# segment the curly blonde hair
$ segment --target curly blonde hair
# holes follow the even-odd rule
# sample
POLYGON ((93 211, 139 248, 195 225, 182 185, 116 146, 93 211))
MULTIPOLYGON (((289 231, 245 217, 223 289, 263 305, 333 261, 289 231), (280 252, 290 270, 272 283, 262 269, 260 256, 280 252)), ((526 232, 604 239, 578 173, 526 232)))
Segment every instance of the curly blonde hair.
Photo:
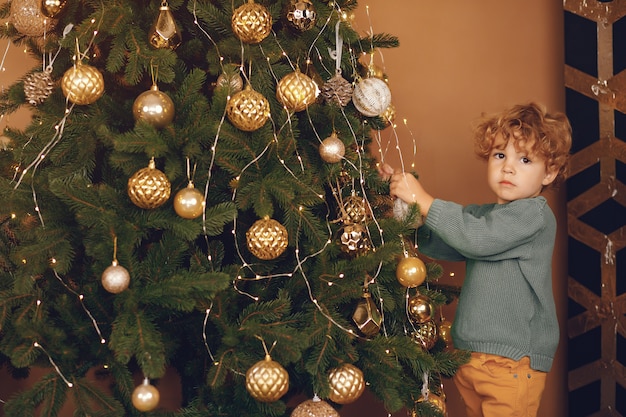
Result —
POLYGON ((516 105, 498 114, 483 117, 474 129, 474 141, 476 154, 482 159, 487 160, 491 154, 497 134, 501 134, 506 143, 512 139, 517 149, 524 149, 531 154, 537 155, 545 160, 547 169, 553 169, 557 171, 556 177, 552 184, 556 184, 562 181, 566 177, 572 139, 572 129, 567 117, 562 113, 548 113, 543 106, 534 103, 516 105))

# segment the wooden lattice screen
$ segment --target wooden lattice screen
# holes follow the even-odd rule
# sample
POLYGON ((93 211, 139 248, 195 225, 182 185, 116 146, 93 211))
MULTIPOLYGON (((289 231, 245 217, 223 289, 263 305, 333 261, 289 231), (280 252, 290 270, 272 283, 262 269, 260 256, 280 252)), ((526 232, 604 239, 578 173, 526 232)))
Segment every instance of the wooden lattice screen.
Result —
POLYGON ((570 176, 568 180, 569 281, 568 362, 569 416, 626 416, 626 248, 626 91, 626 0, 601 1, 595 0, 564 0, 565 20, 565 75, 567 112, 574 128, 574 142, 570 176))

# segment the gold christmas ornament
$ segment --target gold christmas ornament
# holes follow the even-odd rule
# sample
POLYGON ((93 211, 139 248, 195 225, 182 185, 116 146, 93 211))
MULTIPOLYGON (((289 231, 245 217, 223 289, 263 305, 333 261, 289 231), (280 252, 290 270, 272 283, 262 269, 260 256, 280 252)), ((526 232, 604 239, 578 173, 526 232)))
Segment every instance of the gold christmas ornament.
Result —
POLYGON ((150 384, 148 378, 145 378, 142 384, 138 385, 134 390, 132 394, 132 403, 134 407, 138 410, 142 412, 147 412, 153 410, 158 406, 160 398, 160 394, 157 388, 150 384))
POLYGON ((345 253, 352 255, 360 255, 369 251, 371 247, 369 237, 364 226, 360 224, 346 224, 341 231, 340 239, 341 245, 341 250, 345 253))
POLYGON ((260 93, 255 91, 249 84, 243 90, 234 94, 228 101, 226 110, 228 119, 237 128, 244 131, 254 131, 262 127, 266 122, 270 115, 270 108, 268 100, 260 93))
POLYGON ((370 337, 376 336, 380 330, 382 322, 382 317, 376 305, 369 292, 365 290, 361 299, 358 303, 352 317, 353 320, 363 335, 370 337))
POLYGON ((270 260, 275 259, 281 255, 286 249, 288 245, 288 233, 285 227, 275 220, 265 216, 264 218, 256 221, 249 229, 246 233, 247 246, 251 253, 258 258, 264 260, 270 260))
POLYGON ((331 135, 323 140, 319 147, 319 152, 322 159, 323 160, 328 163, 336 163, 341 161, 345 154, 345 147, 344 143, 340 140, 335 131, 331 135))
POLYGON ((336 74, 322 85, 320 95, 328 103, 344 107, 351 101, 353 93, 353 85, 342 76, 340 70, 337 70, 336 74))
POLYGON ((140 94, 135 100, 133 104, 133 115, 136 121, 144 121, 157 128, 164 128, 172 122, 175 113, 174 104, 171 98, 166 94, 160 91, 157 85, 153 84, 151 89, 140 94))
POLYGON ((405 287, 412 288, 416 287, 422 284, 425 280, 427 272, 426 267, 423 261, 417 257, 407 256, 401 259, 398 264, 396 270, 396 277, 399 283, 405 287))
POLYGON ((413 341, 420 345, 423 349, 428 350, 432 349, 435 345, 438 339, 438 328, 433 319, 423 324, 420 324, 416 329, 411 335, 413 341))
POLYGON ((316 11, 314 6, 310 0, 290 0, 286 8, 286 19, 289 24, 289 26, 298 31, 303 32, 310 29, 315 25, 316 19, 316 11))
POLYGON ((316 83, 308 76, 297 70, 286 75, 278 82, 276 96, 279 102, 288 110, 294 112, 298 112, 306 109, 309 105, 315 101, 319 93, 319 89, 316 83))
POLYGON ((439 324, 438 329, 439 336, 445 343, 447 347, 450 347, 452 344, 451 328, 452 324, 450 321, 443 319, 442 320, 439 324))
POLYGON ((392 125, 395 120, 396 116, 396 110, 395 106, 391 103, 387 108, 380 116, 383 120, 386 128, 391 125, 392 125))
POLYGON ((41 0, 41 10, 44 15, 48 17, 53 18, 60 14, 65 8, 67 4, 68 0, 41 0))
POLYGON ((409 296, 407 309, 409 317, 413 323, 418 324, 422 324, 432 319, 435 313, 435 307, 430 298, 422 294, 417 294, 410 297, 409 296))
POLYGON ((104 270, 101 276, 101 283, 105 290, 113 294, 117 294, 122 292, 128 288, 130 281, 130 275, 127 269, 120 265, 115 259, 111 265, 104 270))
POLYGON ((332 370, 329 374, 329 383, 331 390, 329 396, 330 400, 338 404, 348 404, 357 400, 362 394, 365 388, 365 382, 363 374, 361 370, 352 364, 346 363, 332 370))
POLYGON ((78 105, 86 105, 91 104, 98 100, 104 93, 104 80, 100 71, 94 67, 77 61, 75 65, 64 73, 61 83, 62 90, 64 95, 69 101, 78 105))
POLYGON ((52 68, 48 67, 45 71, 32 73, 26 76, 24 83, 24 90, 25 96, 29 103, 34 106, 41 104, 51 95, 54 87, 54 83, 51 76, 52 68))
POLYGON ((365 199, 354 194, 345 199, 343 206, 343 210, 341 211, 342 217, 342 221, 346 223, 363 223, 367 218, 368 211, 367 210, 365 199))
MULTIPOLYGON (((421 395, 419 399, 415 402, 418 404, 424 403, 428 403, 432 407, 436 409, 441 415, 447 416, 447 410, 445 398, 445 395, 442 394, 441 396, 435 394, 429 391, 426 396, 421 395)), ((415 417, 419 417, 419 415, 413 411, 415 413, 415 417)))
POLYGON ((356 84, 353 92, 352 101, 357 110, 362 114, 369 117, 372 117, 380 115, 386 110, 391 103, 391 93, 388 86, 383 80, 373 77, 363 79, 356 84))
POLYGON ((56 20, 44 15, 41 10, 41 0, 12 0, 10 7, 10 21, 18 32, 26 36, 37 37, 42 36, 47 32, 53 30, 56 24, 56 20))
POLYGON ((229 68, 228 66, 223 73, 219 75, 217 79, 215 84, 216 88, 227 88, 229 93, 232 94, 236 93, 242 90, 244 85, 243 80, 239 72, 239 67, 229 68))
POLYGON ((248 3, 244 4, 236 9, 235 9, 231 19, 231 27, 235 35, 243 42, 249 44, 254 44, 259 43, 271 33, 272 25, 272 17, 268 10, 263 5, 257 4, 252 0, 248 0, 248 3))
POLYGON ((177 192, 174 198, 174 208, 176 212, 180 217, 188 219, 194 219, 201 215, 204 211, 205 203, 204 195, 194 187, 193 183, 190 181, 187 187, 177 192))
POLYGON ((258 362, 249 369, 246 373, 246 388, 252 397, 261 402, 273 402, 278 400, 288 391, 289 385, 289 376, 287 371, 277 362, 271 359, 269 353, 264 359, 258 362))
POLYGON ((144 209, 153 209, 159 207, 169 199, 171 191, 171 185, 165 174, 161 171, 155 168, 155 162, 152 158, 148 166, 139 170, 128 179, 128 194, 132 202, 137 206, 144 209))
POLYGON ((306 400, 295 407, 291 414, 291 417, 340 417, 339 413, 329 404, 325 401, 316 396, 312 399, 306 400))
POLYGON ((182 42, 182 37, 179 31, 175 20, 166 0, 162 0, 158 16, 149 33, 149 43, 154 47, 160 49, 176 49, 182 42))

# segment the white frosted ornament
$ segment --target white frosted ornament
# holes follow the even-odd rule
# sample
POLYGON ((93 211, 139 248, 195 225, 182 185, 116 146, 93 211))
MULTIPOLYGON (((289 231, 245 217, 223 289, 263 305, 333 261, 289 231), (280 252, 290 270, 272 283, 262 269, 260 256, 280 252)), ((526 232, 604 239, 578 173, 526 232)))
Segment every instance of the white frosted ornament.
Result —
POLYGON ((46 33, 54 29, 57 21, 46 16, 42 13, 40 0, 12 0, 10 8, 10 21, 18 32, 24 35, 34 37, 42 36, 46 33))
POLYGON ((331 135, 323 140, 319 147, 319 152, 321 157, 325 162, 332 163, 336 163, 341 161, 345 154, 345 145, 337 135, 335 131, 331 135))
POLYGON ((143 383, 137 386, 134 390, 132 394, 132 403, 135 408, 140 411, 145 412, 151 411, 157 407, 159 403, 160 398, 160 394, 157 388, 149 383, 149 381, 146 377, 143 382, 143 383))
POLYGON ((115 259, 111 265, 104 270, 101 277, 101 282, 105 290, 113 294, 117 294, 122 292, 128 288, 130 281, 130 275, 127 269, 120 265, 115 259))
POLYGON ((391 102, 391 93, 389 87, 382 79, 371 77, 362 80, 355 85, 352 97, 352 101, 357 110, 365 116, 372 117, 380 115, 386 111, 391 102))

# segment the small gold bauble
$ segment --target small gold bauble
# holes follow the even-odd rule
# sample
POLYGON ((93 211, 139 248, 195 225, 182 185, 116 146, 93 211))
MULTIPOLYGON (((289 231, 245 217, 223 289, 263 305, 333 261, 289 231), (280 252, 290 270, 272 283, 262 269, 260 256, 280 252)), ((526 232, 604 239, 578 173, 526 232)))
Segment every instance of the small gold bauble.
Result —
POLYGON ((104 80, 100 71, 95 67, 77 62, 74 66, 66 71, 62 78, 61 85, 63 93, 69 101, 78 105, 86 105, 91 104, 98 100, 104 93, 104 80))
POLYGON ((368 252, 371 248, 371 243, 366 228, 360 224, 346 224, 341 230, 340 234, 341 250, 345 253, 358 256, 368 252))
POLYGON ((153 209, 159 207, 169 199, 171 191, 171 185, 165 174, 161 171, 155 168, 155 161, 152 159, 147 167, 139 170, 128 179, 128 194, 132 202, 139 207, 145 209, 153 209))
POLYGON ((46 16, 41 11, 41 0, 12 0, 10 7, 10 21, 18 32, 24 35, 34 37, 43 36, 45 32, 50 32, 56 26, 56 20, 46 16))
POLYGON ((365 199, 356 195, 352 195, 345 199, 343 206, 342 216, 342 220, 346 223, 363 223, 367 218, 368 211, 367 210, 365 199))
POLYGON ((348 404, 357 400, 361 395, 365 388, 365 381, 362 371, 352 364, 346 363, 337 368, 333 369, 329 374, 329 382, 331 390, 329 395, 329 399, 334 402, 340 404, 348 404))
POLYGON ((445 399, 445 395, 440 396, 433 393, 429 392, 425 398, 423 395, 415 402, 418 404, 423 403, 427 403, 439 411, 442 415, 446 416, 447 409, 445 399))
POLYGON ((442 320, 439 324, 438 330, 439 334, 439 336, 445 343, 447 347, 451 346, 452 342, 451 329, 452 324, 450 321, 446 320, 442 320))
POLYGON ((289 385, 289 376, 287 371, 277 362, 271 359, 270 355, 266 355, 265 359, 258 362, 249 369, 246 373, 246 388, 252 397, 261 402, 273 402, 278 400, 288 391, 289 385))
POLYGON ((228 101, 226 110, 228 118, 235 127, 244 131, 253 131, 262 127, 266 122, 270 115, 270 108, 268 100, 260 93, 253 90, 249 84, 243 90, 234 94, 228 101))
POLYGON ((248 2, 234 10, 231 20, 231 27, 235 35, 244 43, 253 44, 259 43, 271 33, 272 25, 272 17, 268 10, 263 5, 257 4, 252 0, 248 0, 248 2))
POLYGON ((407 309, 409 317, 413 323, 418 324, 422 324, 432 319, 435 313, 435 307, 430 298, 421 294, 417 294, 410 297, 409 296, 407 309))
POLYGON ((331 135, 323 140, 319 147, 319 152, 322 159, 323 160, 328 163, 336 163, 341 161, 345 154, 345 147, 344 143, 340 140, 335 131, 331 135))
POLYGON ((68 0, 42 0, 41 5, 41 9, 43 14, 48 17, 52 18, 60 14, 64 9, 67 4, 68 0))
POLYGON ((155 83, 151 89, 140 94, 135 100, 133 104, 133 115, 136 121, 144 121, 157 128, 162 128, 170 124, 173 120, 175 111, 173 102, 169 96, 159 90, 155 83))
POLYGON ((352 98, 352 102, 358 111, 365 116, 372 117, 380 115, 386 110, 391 103, 391 93, 388 86, 383 80, 373 77, 363 79, 355 85, 352 98))
POLYGON ((316 83, 308 76, 297 70, 284 76, 278 83, 276 92, 276 96, 280 103, 288 110, 294 112, 298 112, 304 110, 312 103, 314 103, 319 93, 319 89, 316 83))
POLYGON ((109 292, 115 294, 121 293, 128 288, 130 281, 130 275, 127 269, 117 263, 117 261, 113 261, 112 265, 111 265, 104 270, 101 276, 101 282, 104 289, 109 292))
POLYGON ((158 405, 160 398, 160 394, 156 387, 152 386, 146 378, 143 383, 137 386, 134 390, 132 394, 132 403, 134 407, 138 410, 142 412, 147 412, 155 409, 158 405))
POLYGON ((377 307, 369 292, 365 291, 362 298, 358 303, 352 316, 353 320, 361 332, 368 337, 374 337, 380 330, 382 322, 382 316, 377 307))
POLYGON ((396 277, 399 283, 405 287, 412 288, 419 286, 425 281, 427 271, 424 262, 416 257, 408 256, 402 258, 399 262, 396 269, 396 277))
POLYGON ((290 0, 286 8, 285 17, 290 26, 298 31, 303 32, 310 29, 315 25, 316 19, 316 11, 314 6, 310 0, 290 0))
POLYGON ((413 341, 420 345, 423 349, 428 350, 432 349, 435 345, 438 339, 438 328, 433 319, 423 324, 417 325, 416 331, 411 334, 413 341))
POLYGON ((242 90, 244 85, 243 80, 239 72, 238 67, 231 68, 227 67, 223 73, 219 75, 216 81, 215 86, 217 88, 226 88, 230 94, 236 93, 242 90))
POLYGON ((187 187, 177 192, 174 198, 174 209, 179 216, 188 219, 195 219, 203 213, 205 205, 204 195, 194 187, 192 182, 189 182, 187 187))
POLYGON ((247 246, 251 253, 258 258, 264 260, 271 260, 280 256, 286 249, 288 245, 288 233, 285 227, 277 221, 266 216, 262 219, 256 221, 246 233, 247 246))
POLYGON ((295 407, 291 414, 291 417, 340 417, 339 413, 329 404, 325 401, 316 396, 312 399, 307 400, 301 403, 295 407))

